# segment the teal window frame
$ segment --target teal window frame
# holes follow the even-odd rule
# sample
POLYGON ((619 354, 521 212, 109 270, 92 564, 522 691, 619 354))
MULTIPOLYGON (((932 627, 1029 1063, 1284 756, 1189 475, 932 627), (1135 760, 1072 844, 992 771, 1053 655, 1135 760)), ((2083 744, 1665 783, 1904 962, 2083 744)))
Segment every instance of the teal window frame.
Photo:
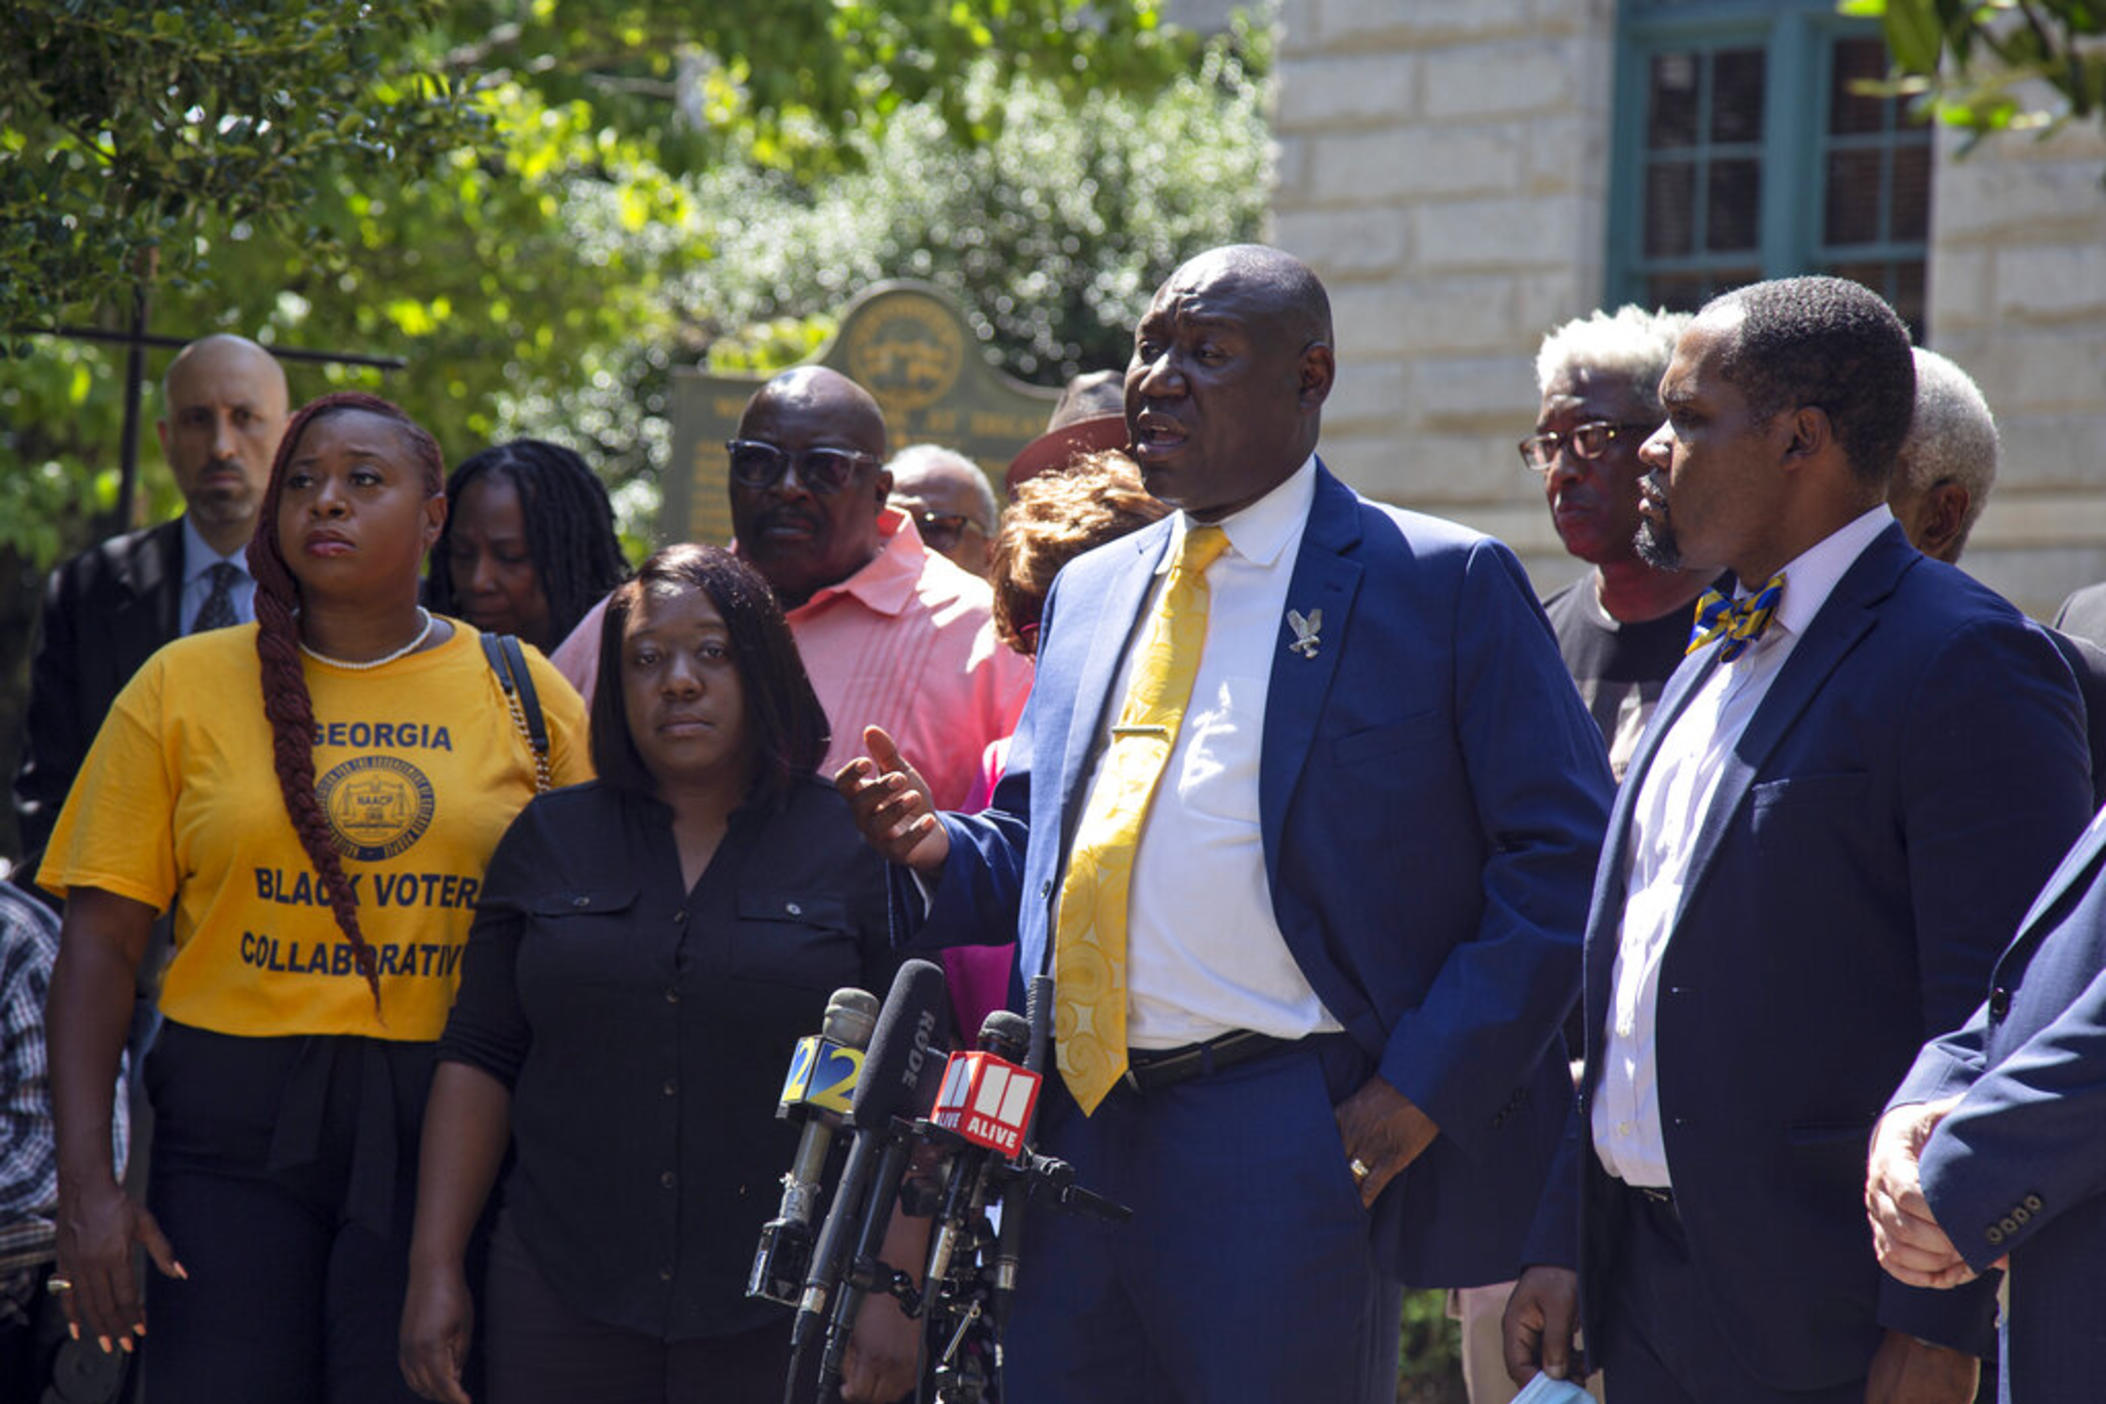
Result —
MULTIPOLYGON (((1755 264, 1763 278, 1790 276, 1837 263, 1927 260, 1928 238, 1832 246, 1825 245, 1825 157, 1829 151, 1891 143, 1891 135, 1830 136, 1827 130, 1835 48, 1839 40, 1880 37, 1877 23, 1837 15, 1832 0, 1620 0, 1617 16, 1604 286, 1608 305, 1645 300, 1647 278, 1653 274, 1755 264), (1658 54, 1737 47, 1760 48, 1765 54, 1757 242, 1753 257, 1704 251, 1705 200, 1697 196, 1692 251, 1687 258, 1648 258, 1643 251, 1647 119, 1653 58, 1658 54)), ((1881 189, 1881 226, 1891 230, 1892 191, 1881 189)), ((1697 153, 1707 152, 1712 145, 1708 128, 1699 127, 1697 153)))

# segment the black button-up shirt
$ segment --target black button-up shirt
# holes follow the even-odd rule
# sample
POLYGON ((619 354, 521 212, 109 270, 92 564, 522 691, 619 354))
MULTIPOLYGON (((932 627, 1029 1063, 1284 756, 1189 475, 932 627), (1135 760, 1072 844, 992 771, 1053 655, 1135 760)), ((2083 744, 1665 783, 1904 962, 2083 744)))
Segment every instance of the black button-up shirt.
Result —
POLYGON ((532 802, 507 832, 491 862, 463 964, 461 988, 437 1055, 479 1067, 511 1087, 514 1159, 504 1190, 518 1232, 553 1290, 587 1317, 671 1341, 729 1334, 777 1321, 783 1308, 743 1295, 761 1224, 774 1215, 798 1131, 773 1115, 795 1040, 818 1030, 830 991, 852 985, 883 995, 891 976, 883 864, 855 833, 845 802, 826 783, 801 783, 781 810, 741 809, 693 891, 683 890, 668 810, 655 801, 594 783, 551 793, 532 802))

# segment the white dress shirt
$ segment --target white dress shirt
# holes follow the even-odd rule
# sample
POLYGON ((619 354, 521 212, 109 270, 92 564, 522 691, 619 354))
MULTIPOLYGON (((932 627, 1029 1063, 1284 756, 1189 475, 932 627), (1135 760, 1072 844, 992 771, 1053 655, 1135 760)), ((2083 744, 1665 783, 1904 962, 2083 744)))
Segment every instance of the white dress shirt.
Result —
MULTIPOLYGON (((1295 963, 1276 922, 1267 880, 1259 813, 1259 782, 1265 705, 1298 551, 1316 488, 1314 456, 1281 486, 1220 523, 1230 545, 1206 571, 1209 599, 1206 639, 1188 708, 1140 833, 1130 891, 1128 939, 1128 1046, 1145 1049, 1173 1048, 1241 1029, 1287 1038, 1340 1029, 1295 963)), ((1191 524, 1182 511, 1173 518, 1172 537, 1132 637, 1137 640, 1191 524)), ((1097 784, 1104 746, 1126 690, 1135 655, 1131 646, 1112 687, 1089 785, 1097 784)))
MULTIPOLYGON (((1632 804, 1623 914, 1613 976, 1600 1078, 1592 1104, 1591 1128, 1595 1149, 1608 1173, 1636 1186, 1671 1187, 1658 1095, 1655 1015, 1660 969, 1682 899, 1695 844, 1731 753, 1801 637, 1837 583, 1893 518, 1881 504, 1828 536, 1783 567, 1787 582, 1763 637, 1734 660, 1718 666, 1687 702, 1662 739, 1632 804)), ((1717 644, 1686 658, 1683 669, 1706 667, 1717 644)))
POLYGON ((245 623, 254 620, 253 601, 255 582, 248 570, 245 546, 239 547, 230 555, 222 557, 204 539, 186 513, 183 519, 184 574, 179 604, 179 634, 190 634, 212 591, 211 568, 223 562, 233 566, 241 573, 230 589, 230 597, 236 623, 245 623))

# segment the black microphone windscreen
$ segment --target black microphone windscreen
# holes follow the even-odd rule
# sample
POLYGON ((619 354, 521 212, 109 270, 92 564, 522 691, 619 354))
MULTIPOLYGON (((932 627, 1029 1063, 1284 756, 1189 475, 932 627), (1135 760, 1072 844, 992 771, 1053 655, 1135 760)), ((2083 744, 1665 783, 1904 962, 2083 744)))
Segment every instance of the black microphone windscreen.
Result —
POLYGON ((980 1049, 993 1052, 1010 1062, 1021 1063, 1028 1049, 1031 1029, 1025 1018, 1009 1010, 997 1009, 989 1013, 984 1020, 979 1033, 978 1045, 980 1049))
POLYGON ((851 1105, 850 1123, 859 1129, 881 1126, 893 1116, 912 1114, 932 1057, 939 1066, 943 1059, 941 1031, 947 994, 943 970, 936 964, 922 960, 909 960, 901 966, 880 1012, 851 1105))

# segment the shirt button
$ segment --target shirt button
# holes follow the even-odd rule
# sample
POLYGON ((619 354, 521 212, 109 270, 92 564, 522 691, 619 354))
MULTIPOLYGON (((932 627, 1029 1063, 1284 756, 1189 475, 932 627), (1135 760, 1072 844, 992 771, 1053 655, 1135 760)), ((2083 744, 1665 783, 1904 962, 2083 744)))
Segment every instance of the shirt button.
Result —
POLYGON ((665 1096, 670 1097, 677 1095, 678 1086, 677 1079, 667 1079, 663 1085, 663 1092, 665 1096))
POLYGON ((803 910, 800 904, 796 902, 786 903, 785 911, 792 916, 801 916, 803 910))
POLYGON ((1631 1135, 1633 1131, 1632 1124, 1627 1121, 1617 1123, 1615 1129, 1617 1136, 1627 1137, 1631 1135))
POLYGON ((1628 1038, 1633 1037, 1634 1026, 1630 1021, 1623 1021, 1618 1023, 1616 1030, 1617 1037, 1628 1038))
POLYGON ((1043 900, 1050 896, 1052 891, 1052 884, 1050 880, 1046 880, 1041 883, 1039 891, 1039 898, 1043 900))
POLYGON ((669 1170, 661 1174, 660 1181, 661 1186, 668 1189, 674 1188, 676 1181, 676 1174, 669 1170))

